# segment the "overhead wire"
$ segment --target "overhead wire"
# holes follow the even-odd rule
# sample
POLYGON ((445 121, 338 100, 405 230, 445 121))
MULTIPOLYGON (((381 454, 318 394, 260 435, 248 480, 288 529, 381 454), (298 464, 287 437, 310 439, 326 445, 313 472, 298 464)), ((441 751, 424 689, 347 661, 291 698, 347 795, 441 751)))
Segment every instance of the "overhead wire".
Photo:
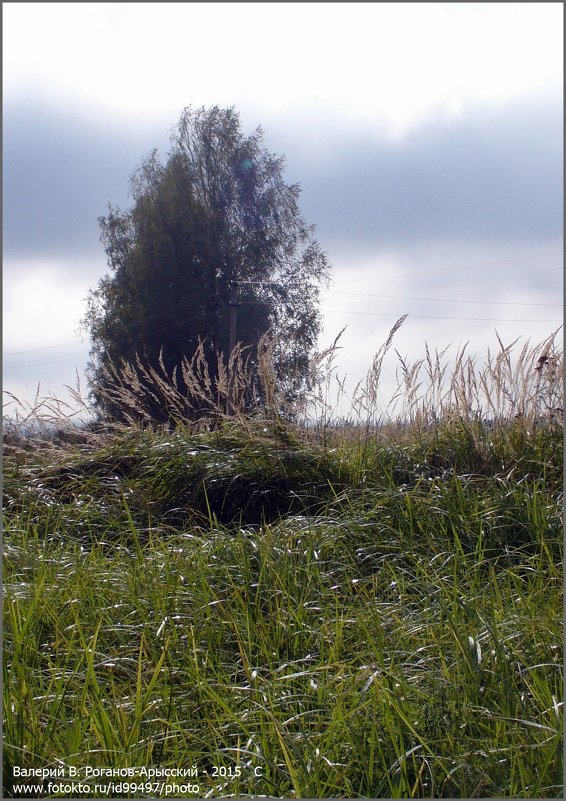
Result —
MULTIPOLYGON (((38 352, 74 344, 84 340, 78 338, 64 343, 58 343, 53 345, 37 348, 19 351, 4 352, 3 356, 12 356, 38 352)), ((192 302, 206 294, 203 290, 193 291, 191 294, 186 296, 182 302, 168 307, 167 312, 172 313, 186 308, 187 304, 192 302)), ((146 336, 152 336, 157 333, 182 325, 185 321, 181 320, 178 322, 152 330, 146 333, 146 336)), ((150 315, 150 318, 155 315, 150 315)))
MULTIPOLYGON (((437 315, 419 315, 411 313, 407 316, 411 318, 424 319, 455 320, 486 321, 491 322, 538 323, 561 323, 561 320, 524 319, 526 318, 515 319, 505 318, 488 318, 466 317, 457 317, 437 315)), ((386 313, 368 312, 349 310, 329 309, 325 309, 325 313, 336 313, 375 316, 394 317, 400 317, 400 314, 386 313)))
MULTIPOLYGON (((451 275, 459 273, 468 273, 471 271, 477 271, 481 269, 492 269, 503 264, 523 264, 563 255, 563 250, 559 250, 520 259, 514 257, 488 262, 482 262, 460 267, 451 267, 446 269, 430 271, 426 273, 427 278, 443 275, 451 275)), ((398 278, 399 271, 388 274, 381 274, 379 279, 398 278)), ((365 282, 366 278, 355 279, 356 282, 365 282)), ((341 279, 345 282, 350 283, 350 279, 341 279)), ((523 274, 533 274, 529 272, 523 274)), ((547 268, 550 270, 555 268, 547 268)))
MULTIPOLYGON (((468 303, 483 305, 503 305, 533 307, 551 307, 560 308, 562 304, 476 300, 447 298, 433 298, 391 295, 378 293, 358 293, 331 289, 327 296, 343 295, 414 301, 433 302, 468 303)), ((436 275, 448 274, 484 267, 493 267, 501 264, 534 261, 561 255, 561 250, 519 260, 512 258, 467 267, 427 273, 427 279, 436 275)), ((553 324, 563 322, 559 320, 485 318, 471 317, 457 317, 438 315, 421 315, 411 314, 410 316, 419 319, 439 319, 461 321, 461 320, 495 322, 549 323, 553 324)), ((87 352, 84 350, 77 353, 54 358, 14 364, 4 364, 5 369, 51 363, 72 358, 87 352)), ((4 356, 13 356, 41 352, 82 342, 81 338, 66 342, 22 351, 5 352, 4 356)), ((168 313, 179 311, 206 294, 205 290, 199 289, 184 298, 182 302, 168 308, 168 313)), ((398 317, 398 314, 331 309, 324 309, 328 313, 337 313, 369 316, 398 317)), ((145 336, 151 336, 184 325, 184 319, 150 331, 145 336)), ((531 276, 546 273, 556 268, 547 268, 540 271, 521 273, 521 277, 525 275, 531 276)), ((465 282, 458 281, 458 286, 481 282, 485 282, 487 278, 484 277, 465 282)), ((488 280, 511 279, 518 276, 511 275, 499 276, 491 274, 488 280)), ((244 282, 238 283, 263 285, 265 282, 244 282)), ((267 302, 266 305, 276 305, 267 302)))
MULTIPOLYGON (((433 315, 419 315, 410 313, 407 317, 418 319, 430 319, 460 321, 471 321, 505 323, 526 323, 561 324, 563 320, 522 318, 488 318, 433 315)), ((69 355, 29 362, 22 362, 15 364, 4 364, 4 368, 8 369, 28 367, 54 363, 74 358, 87 353, 87 349, 69 355)), ((403 316, 399 313, 371 312, 367 312, 351 310, 325 309, 325 313, 331 313, 349 315, 374 316, 396 318, 403 316)), ((183 323, 178 323, 160 330, 173 327, 183 323)))
POLYGON ((3 369, 23 368, 26 367, 37 366, 45 364, 49 364, 76 358, 79 356, 86 355, 89 350, 84 350, 75 353, 50 359, 36 360, 38 361, 23 362, 15 364, 3 364, 3 369))
MULTIPOLYGON (((435 298, 404 296, 373 293, 360 293, 341 291, 330 291, 327 296, 340 295, 345 295, 357 297, 366 297, 412 301, 435 302, 466 303, 484 305, 502 305, 535 307, 547 307, 562 308, 563 304, 537 303, 517 301, 513 302, 505 301, 493 301, 449 298, 435 298)), ((71 345, 83 341, 81 338, 65 342, 27 350, 5 352, 4 356, 24 355, 30 353, 41 352, 71 345)), ((183 324, 183 320, 151 331, 146 336, 152 336, 157 333, 177 327, 183 324)), ((462 318, 440 317, 440 319, 484 319, 482 318, 462 318)), ((343 313, 361 313, 363 312, 347 311, 343 313)), ((184 303, 178 307, 183 308, 184 303)), ((337 310, 324 310, 328 311, 339 311, 337 310)), ((266 302, 266 305, 273 305, 266 302)), ((527 322, 529 320, 519 320, 527 322)))
POLYGON ((79 338, 74 340, 63 343, 59 343, 54 345, 46 346, 41 348, 37 348, 26 350, 11 352, 4 352, 4 356, 21 355, 29 353, 33 353, 43 351, 74 344, 78 342, 82 342, 83 340, 79 338))
POLYGON ((342 295, 391 299, 415 301, 436 302, 465 303, 493 305, 533 306, 554 307, 562 307, 562 304, 539 303, 521 302, 473 300, 463 299, 414 297, 394 295, 366 293, 361 293, 342 291, 329 292, 329 295, 342 295))

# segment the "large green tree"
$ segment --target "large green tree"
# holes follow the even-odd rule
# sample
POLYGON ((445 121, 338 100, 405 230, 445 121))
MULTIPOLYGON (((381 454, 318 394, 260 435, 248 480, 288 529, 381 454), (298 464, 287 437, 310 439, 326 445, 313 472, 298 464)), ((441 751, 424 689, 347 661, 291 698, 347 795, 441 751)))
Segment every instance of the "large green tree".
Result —
MULTIPOLYGON (((107 216, 99 219, 110 271, 90 294, 85 324, 91 334, 92 346, 89 373, 93 398, 102 411, 119 418, 121 409, 107 397, 108 365, 138 364, 138 380, 148 382, 140 366, 157 368, 170 375, 185 357, 190 359, 202 340, 210 372, 214 377, 219 351, 227 357, 230 345, 231 300, 234 282, 240 282, 241 305, 237 319, 236 340, 248 349, 253 366, 254 348, 262 334, 269 332, 285 346, 276 350, 276 370, 289 395, 299 393, 308 373, 309 358, 320 330, 319 290, 329 277, 329 263, 314 236, 314 227, 306 224, 298 205, 300 186, 284 182, 284 158, 271 155, 264 146, 261 127, 245 136, 238 113, 233 109, 209 108, 185 109, 171 135, 171 149, 165 164, 161 163, 155 150, 144 159, 131 178, 132 209, 125 211, 110 205, 107 216)), ((167 411, 156 401, 151 415, 157 420, 167 419, 167 411)), ((180 370, 175 379, 181 393, 184 388, 180 370)))

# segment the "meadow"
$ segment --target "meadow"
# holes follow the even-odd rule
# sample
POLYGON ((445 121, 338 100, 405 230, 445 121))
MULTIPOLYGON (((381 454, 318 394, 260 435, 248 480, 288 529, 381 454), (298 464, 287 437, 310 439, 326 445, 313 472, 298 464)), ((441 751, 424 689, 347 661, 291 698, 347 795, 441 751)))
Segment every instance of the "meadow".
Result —
MULTIPOLYGON (((178 415, 175 426, 156 428, 139 418, 118 426, 64 427, 62 412, 56 426, 29 428, 29 419, 4 428, 4 617, 3 640, 4 797, 14 795, 14 767, 74 769, 91 784, 103 781, 90 769, 141 767, 192 771, 191 779, 168 779, 186 787, 169 797, 397 798, 558 797, 562 795, 563 640, 562 507, 563 494, 562 355, 551 340, 518 353, 501 345, 480 368, 461 351, 451 367, 428 350, 420 363, 408 366, 399 356, 399 387, 387 418, 377 401, 383 359, 391 344, 390 336, 354 395, 358 418, 333 418, 332 387, 344 388, 333 372, 334 349, 321 355, 319 381, 311 399, 309 424, 281 412, 265 377, 262 409, 245 412, 232 402, 229 415, 210 412, 221 407, 220 387, 199 424, 182 421, 184 399, 166 396, 178 415)), ((129 393, 130 407, 143 409, 143 398, 122 382, 115 393, 129 393)), ((125 790, 123 797, 157 797, 158 787, 125 790)), ((239 383, 225 381, 223 400, 239 383)))

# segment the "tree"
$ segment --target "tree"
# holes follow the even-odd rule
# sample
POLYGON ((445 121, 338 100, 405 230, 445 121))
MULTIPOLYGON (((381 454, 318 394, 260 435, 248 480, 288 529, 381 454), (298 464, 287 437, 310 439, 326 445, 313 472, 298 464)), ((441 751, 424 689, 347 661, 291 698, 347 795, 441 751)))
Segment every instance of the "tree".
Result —
MULTIPOLYGON (((310 356, 320 330, 319 290, 329 277, 329 263, 314 236, 314 227, 305 223, 298 206, 300 186, 286 184, 283 178, 284 158, 271 155, 264 147, 261 127, 246 137, 235 109, 185 109, 171 135, 171 148, 166 164, 162 165, 155 150, 143 160, 131 178, 132 208, 126 212, 109 204, 108 216, 98 219, 110 271, 90 294, 84 324, 91 334, 92 346, 89 373, 92 396, 101 410, 117 418, 121 412, 104 394, 109 365, 124 362, 156 368, 161 358, 161 368, 171 375, 184 357, 190 358, 203 340, 209 370, 214 376, 219 352, 228 355, 231 311, 230 300, 233 282, 242 282, 241 297, 247 301, 238 314, 236 339, 248 348, 253 363, 254 349, 261 335, 268 331, 286 343, 277 353, 276 368, 290 395, 297 394, 305 384, 310 356)), ((155 420, 164 420, 168 415, 158 402, 152 412, 155 420)), ((147 382, 147 372, 138 368, 138 380, 147 382)), ((177 373, 178 388, 183 392, 183 382, 177 373)))

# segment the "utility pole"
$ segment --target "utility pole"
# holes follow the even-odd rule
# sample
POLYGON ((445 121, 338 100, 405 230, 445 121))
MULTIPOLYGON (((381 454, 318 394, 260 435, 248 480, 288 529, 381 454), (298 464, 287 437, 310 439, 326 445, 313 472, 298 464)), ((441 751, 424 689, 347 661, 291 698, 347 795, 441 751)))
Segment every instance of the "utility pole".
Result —
MULTIPOLYGON (((229 303, 230 309, 229 353, 228 354, 228 361, 236 346, 237 322, 238 309, 244 305, 251 306, 261 306, 265 305, 266 301, 246 300, 242 301, 239 292, 241 285, 269 286, 268 282, 254 281, 232 281, 231 286, 231 291, 229 303)), ((233 415, 235 408, 233 403, 234 397, 234 371, 232 371, 229 377, 229 386, 228 413, 233 415)), ((275 284, 270 285, 275 287, 275 284)))
POLYGON ((231 293, 229 303, 231 308, 230 319, 229 351, 228 357, 232 353, 235 347, 236 343, 237 317, 238 308, 241 306, 239 295, 239 282, 233 281, 231 287, 231 293))
MULTIPOLYGON (((241 305, 239 294, 239 282, 233 281, 231 285, 231 291, 229 303, 230 307, 230 323, 229 342, 228 363, 236 345, 237 317, 238 309, 241 305)), ((228 414, 234 415, 233 395, 234 391, 234 370, 235 364, 230 373, 229 380, 228 414)))

